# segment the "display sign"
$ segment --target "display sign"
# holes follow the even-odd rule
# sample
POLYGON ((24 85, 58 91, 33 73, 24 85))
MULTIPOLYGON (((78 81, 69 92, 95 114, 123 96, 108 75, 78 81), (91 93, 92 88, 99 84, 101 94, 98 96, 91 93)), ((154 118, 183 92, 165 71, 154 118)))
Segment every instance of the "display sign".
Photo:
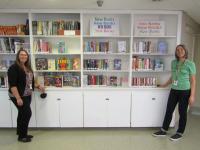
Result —
POLYGON ((164 21, 148 21, 144 20, 146 21, 137 21, 135 24, 135 36, 164 36, 165 34, 165 25, 164 21))
POLYGON ((118 36, 119 34, 119 18, 115 17, 95 17, 90 20, 90 35, 93 36, 118 36))

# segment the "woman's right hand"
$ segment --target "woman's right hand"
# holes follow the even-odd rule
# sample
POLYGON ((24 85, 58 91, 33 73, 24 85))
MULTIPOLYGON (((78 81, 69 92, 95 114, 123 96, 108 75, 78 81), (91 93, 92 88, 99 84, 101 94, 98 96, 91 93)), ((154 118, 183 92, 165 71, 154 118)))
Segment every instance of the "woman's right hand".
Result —
POLYGON ((23 100, 21 99, 17 99, 17 104, 18 106, 22 106, 23 104, 23 100))

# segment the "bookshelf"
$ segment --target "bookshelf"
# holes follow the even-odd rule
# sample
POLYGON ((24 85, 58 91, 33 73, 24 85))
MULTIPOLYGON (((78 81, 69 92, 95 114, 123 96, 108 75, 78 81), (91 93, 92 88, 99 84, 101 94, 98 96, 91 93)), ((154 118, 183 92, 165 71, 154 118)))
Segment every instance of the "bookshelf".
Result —
POLYGON ((80 14, 78 13, 34 13, 31 14, 32 18, 32 33, 33 49, 32 47, 33 53, 33 67, 37 77, 38 82, 44 84, 45 87, 50 88, 55 87, 64 88, 65 86, 74 87, 81 87, 81 49, 80 24, 80 14))
POLYGON ((91 87, 95 88, 104 87, 104 88, 109 87, 115 88, 120 87, 124 88, 129 87, 129 83, 130 51, 131 46, 130 43, 131 39, 131 35, 129 31, 130 27, 131 19, 131 14, 122 14, 110 13, 106 14, 96 13, 97 14, 89 13, 84 13, 83 16, 83 87, 91 87))
POLYGON ((168 14, 163 12, 159 14, 155 13, 149 13, 141 12, 139 13, 135 13, 132 20, 133 30, 132 63, 132 81, 131 85, 135 87, 138 86, 144 87, 145 86, 156 87, 157 84, 161 84, 165 82, 170 76, 171 65, 170 64, 174 57, 174 53, 177 43, 179 43, 177 36, 178 36, 178 14, 168 14))
MULTIPOLYGON (((22 29, 22 23, 27 30, 24 35, 20 28, 19 33, 11 31, 15 34, 0 34, 0 73, 1 81, 4 85, 0 87, 3 97, 7 91, 7 79, 6 75, 8 66, 15 60, 17 49, 24 47, 29 52, 34 73, 38 82, 45 85, 48 96, 48 102, 44 100, 40 99, 38 91, 34 92, 32 107, 36 115, 32 121, 32 127, 123 127, 160 126, 163 114, 157 118, 157 114, 161 114, 152 110, 165 109, 167 99, 162 97, 167 97, 169 90, 168 88, 157 88, 156 85, 164 82, 169 78, 171 70, 170 65, 172 59, 174 59, 174 52, 176 45, 180 43, 182 15, 182 11, 156 11, 140 10, 136 11, 132 10, 128 11, 94 10, 73 11, 61 10, 20 10, 16 11, 12 10, 6 11, 1 10, 0 13, 0 26, 17 26, 22 29), (140 99, 145 99, 150 106, 150 108, 140 99), (147 110, 148 113, 143 115, 143 110, 147 110), (152 24, 147 30, 147 24, 152 24), (156 117, 149 117, 149 114, 156 117), (96 120, 98 115, 100 120, 96 120), (10 49, 14 46, 14 50, 10 49), (144 98, 140 97, 144 94, 144 98), (146 118, 154 118, 149 120, 146 118), (2 42, 4 48, 2 49, 2 42), (53 113, 54 117, 51 117, 53 113)), ((12 115, 13 120, 17 117, 12 115)))

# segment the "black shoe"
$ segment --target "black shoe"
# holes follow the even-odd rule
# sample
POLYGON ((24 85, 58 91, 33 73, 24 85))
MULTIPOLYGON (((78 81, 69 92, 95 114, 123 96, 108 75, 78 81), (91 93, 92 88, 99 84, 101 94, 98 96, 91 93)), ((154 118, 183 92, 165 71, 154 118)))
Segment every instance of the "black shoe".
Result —
POLYGON ((181 139, 182 138, 182 134, 177 133, 173 135, 169 138, 169 139, 173 141, 177 141, 181 139))
POLYGON ((31 139, 35 136, 31 135, 27 135, 28 136, 26 137, 31 139))
POLYGON ((164 131, 160 130, 152 134, 153 136, 158 137, 162 137, 166 136, 167 133, 164 131))
POLYGON ((25 137, 23 138, 18 138, 18 141, 26 143, 27 142, 31 142, 31 138, 25 137))

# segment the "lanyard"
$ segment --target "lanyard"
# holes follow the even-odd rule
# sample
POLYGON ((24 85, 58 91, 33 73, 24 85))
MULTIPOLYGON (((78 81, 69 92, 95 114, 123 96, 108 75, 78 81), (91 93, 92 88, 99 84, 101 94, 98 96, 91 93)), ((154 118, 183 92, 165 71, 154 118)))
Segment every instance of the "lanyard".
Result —
POLYGON ((178 80, 178 76, 180 72, 182 67, 183 67, 185 63, 185 59, 184 62, 180 64, 179 65, 179 61, 178 63, 177 61, 176 68, 175 80, 178 80))

